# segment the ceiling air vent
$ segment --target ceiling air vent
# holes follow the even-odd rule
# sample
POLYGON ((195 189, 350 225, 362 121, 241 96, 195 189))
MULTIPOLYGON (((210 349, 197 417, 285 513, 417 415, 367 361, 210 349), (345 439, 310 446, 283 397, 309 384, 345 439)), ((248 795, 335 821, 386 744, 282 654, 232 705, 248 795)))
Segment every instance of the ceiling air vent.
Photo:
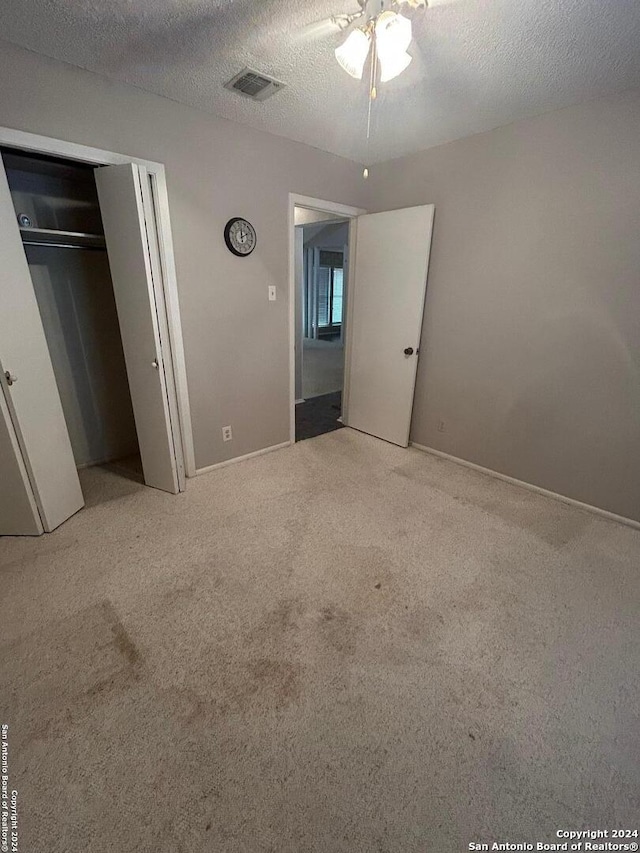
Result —
POLYGON ((263 101, 277 92, 284 88, 285 84, 272 78, 248 68, 246 68, 225 84, 225 88, 250 98, 257 101, 263 101))

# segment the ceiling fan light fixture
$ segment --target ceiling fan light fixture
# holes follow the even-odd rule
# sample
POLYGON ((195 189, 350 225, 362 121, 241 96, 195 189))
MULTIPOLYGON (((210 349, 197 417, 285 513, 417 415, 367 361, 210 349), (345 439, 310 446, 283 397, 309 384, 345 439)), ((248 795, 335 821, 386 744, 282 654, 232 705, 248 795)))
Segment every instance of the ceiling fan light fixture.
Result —
POLYGON ((392 11, 385 11, 378 17, 375 27, 376 45, 379 53, 397 53, 406 52, 412 40, 412 24, 410 20, 402 15, 392 11))
POLYGON ((349 35, 343 44, 335 50, 336 59, 341 67, 349 74, 356 79, 362 79, 364 66, 369 52, 371 40, 370 35, 360 28, 356 28, 349 35))
POLYGON ((384 83, 389 81, 400 75, 409 65, 413 58, 406 52, 401 53, 387 54, 379 54, 380 72, 380 82, 384 83))

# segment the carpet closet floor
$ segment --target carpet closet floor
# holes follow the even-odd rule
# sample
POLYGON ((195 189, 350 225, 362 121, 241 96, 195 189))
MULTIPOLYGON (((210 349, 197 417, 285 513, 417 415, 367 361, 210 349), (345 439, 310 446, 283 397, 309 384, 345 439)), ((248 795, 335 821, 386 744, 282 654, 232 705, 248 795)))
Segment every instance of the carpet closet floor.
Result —
POLYGON ((9 786, 18 790, 20 850, 56 853, 191 853, 286 853, 458 853, 474 842, 555 841, 557 829, 636 828, 640 785, 639 582, 640 532, 411 449, 403 450, 345 428, 189 481, 187 492, 174 497, 96 469, 83 478, 89 505, 50 536, 0 540, 2 619, 0 722, 9 724, 9 786))

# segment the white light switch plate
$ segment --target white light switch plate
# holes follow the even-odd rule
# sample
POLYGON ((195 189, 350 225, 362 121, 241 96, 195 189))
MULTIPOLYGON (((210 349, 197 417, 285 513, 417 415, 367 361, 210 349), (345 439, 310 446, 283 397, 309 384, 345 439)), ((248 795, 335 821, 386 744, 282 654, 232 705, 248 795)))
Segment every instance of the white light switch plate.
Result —
POLYGON ((268 289, 268 295, 269 301, 276 301, 276 286, 269 286, 268 289))

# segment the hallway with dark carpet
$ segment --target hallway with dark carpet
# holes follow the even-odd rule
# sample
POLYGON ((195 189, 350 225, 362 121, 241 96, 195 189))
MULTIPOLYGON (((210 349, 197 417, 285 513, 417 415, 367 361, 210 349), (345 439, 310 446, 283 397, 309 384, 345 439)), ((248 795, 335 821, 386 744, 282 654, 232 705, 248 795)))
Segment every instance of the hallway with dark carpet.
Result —
POLYGON ((337 420, 341 415, 341 390, 308 399, 296 405, 296 441, 312 438, 343 427, 342 423, 337 420))

